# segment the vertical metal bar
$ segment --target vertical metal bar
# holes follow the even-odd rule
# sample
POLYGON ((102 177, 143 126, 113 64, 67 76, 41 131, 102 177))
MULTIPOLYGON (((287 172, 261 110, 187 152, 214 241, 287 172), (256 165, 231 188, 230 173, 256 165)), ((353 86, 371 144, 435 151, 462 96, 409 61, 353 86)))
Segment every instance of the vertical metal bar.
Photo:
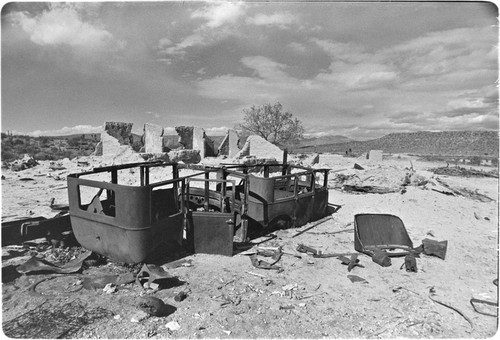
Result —
POLYGON ((115 184, 118 184, 118 178, 117 171, 118 170, 115 169, 111 170, 111 182, 115 184))
MULTIPOLYGON (((176 163, 175 162, 172 166, 173 179, 175 179, 175 180, 179 178, 179 173, 178 167, 176 163)), ((178 192, 179 187, 179 183, 178 181, 174 181, 173 186, 173 190, 176 197, 178 197, 179 191, 178 192)), ((176 199, 176 207, 177 209, 180 207, 176 199)))
MULTIPOLYGON (((236 185, 234 180, 231 181, 233 190, 232 191, 230 207, 232 207, 231 212, 234 212, 235 208, 235 185, 236 185)), ((235 218, 235 222, 236 224, 236 220, 235 218)))
POLYGON ((149 167, 146 167, 145 170, 146 171, 145 176, 145 185, 149 185, 149 167))
POLYGON ((144 167, 142 166, 140 166, 140 182, 141 186, 144 186, 144 167))
POLYGON ((205 204, 204 202, 205 211, 208 212, 209 210, 209 181, 208 176, 209 178, 209 174, 207 171, 205 174, 206 179, 205 180, 205 195, 204 193, 205 199, 205 204))
POLYGON ((265 165, 264 166, 264 178, 269 178, 269 170, 270 166, 267 164, 265 165))
POLYGON ((324 170, 324 187, 327 188, 328 176, 328 174, 329 170, 324 170))
POLYGON ((297 214, 298 208, 298 175, 295 174, 294 177, 294 203, 293 222, 293 227, 296 227, 297 214))
POLYGON ((285 175, 287 171, 287 160, 288 150, 286 149, 285 148, 283 154, 282 171, 282 175, 285 175))

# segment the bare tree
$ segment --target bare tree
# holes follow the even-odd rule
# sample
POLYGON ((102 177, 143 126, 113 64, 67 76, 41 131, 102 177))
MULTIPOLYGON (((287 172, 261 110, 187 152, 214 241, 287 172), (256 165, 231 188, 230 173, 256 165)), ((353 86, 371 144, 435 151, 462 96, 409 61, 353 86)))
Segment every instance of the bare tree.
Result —
POLYGON ((267 104, 258 107, 254 106, 248 109, 243 109, 244 117, 244 122, 240 126, 244 134, 255 134, 274 144, 283 146, 296 143, 303 138, 304 129, 301 121, 294 117, 292 113, 284 112, 281 104, 278 102, 273 105, 267 104))

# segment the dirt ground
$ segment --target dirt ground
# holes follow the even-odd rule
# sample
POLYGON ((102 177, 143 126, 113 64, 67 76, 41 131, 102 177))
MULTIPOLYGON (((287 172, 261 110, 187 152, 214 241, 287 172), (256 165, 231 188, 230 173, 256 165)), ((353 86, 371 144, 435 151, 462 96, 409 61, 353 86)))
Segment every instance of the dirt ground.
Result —
MULTIPOLYGON (((5 246, 2 250, 2 326, 4 333, 30 337, 30 327, 51 327, 47 334, 58 335, 64 338, 399 338, 485 338, 495 336, 499 319, 476 312, 470 302, 471 298, 498 302, 498 288, 493 282, 498 276, 498 178, 484 177, 456 177, 432 174, 429 169, 447 165, 422 161, 407 155, 386 156, 381 163, 371 163, 362 159, 322 154, 318 165, 331 168, 329 184, 329 202, 341 206, 329 219, 297 237, 291 237, 314 224, 275 232, 276 237, 259 246, 280 246, 285 253, 276 264, 283 270, 266 270, 253 267, 248 255, 237 254, 232 257, 200 254, 178 256, 181 262, 172 262, 172 258, 165 258, 160 265, 176 279, 165 280, 158 290, 149 294, 169 305, 167 316, 148 316, 138 307, 143 296, 148 294, 133 282, 118 286, 115 292, 81 289, 84 278, 135 272, 141 266, 126 266, 110 262, 96 266, 86 267, 79 274, 17 274, 12 269, 30 259, 29 251, 5 246), (418 272, 407 272, 403 266, 404 257, 392 258, 392 266, 382 267, 360 252, 358 257, 363 267, 354 267, 350 273, 338 258, 317 258, 296 251, 297 244, 303 244, 328 253, 354 253, 354 215, 360 213, 386 213, 401 217, 415 248, 426 238, 448 242, 446 260, 422 254, 417 259, 418 272), (396 189, 397 191, 383 194, 344 192, 341 185, 353 180, 360 184, 396 189), (400 185, 413 167, 412 182, 404 187, 400 185), (460 190, 464 195, 446 195, 450 188, 460 190), (188 294, 184 300, 176 301, 175 296, 182 291, 188 294), (361 277, 365 282, 351 282, 349 275, 361 277), (38 284, 35 292, 29 287, 44 278, 51 279, 38 284), (71 319, 60 311, 70 310, 76 315, 71 319), (362 165, 364 170, 354 170, 354 162, 362 165)), ((67 169, 50 171, 48 162, 20 172, 2 171, 2 222, 21 217, 54 216, 48 204, 53 197, 56 204, 67 204, 66 174, 87 169, 77 166, 76 161, 65 160, 60 164, 67 169)), ((87 158, 89 167, 99 165, 100 159, 87 158)), ((51 252, 47 247, 43 255, 51 252)))

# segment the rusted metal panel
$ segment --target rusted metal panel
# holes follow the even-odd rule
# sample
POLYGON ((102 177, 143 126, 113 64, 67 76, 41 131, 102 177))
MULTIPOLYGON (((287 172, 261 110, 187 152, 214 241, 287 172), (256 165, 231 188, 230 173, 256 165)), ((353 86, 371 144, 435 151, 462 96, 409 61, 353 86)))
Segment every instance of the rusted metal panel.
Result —
POLYGON ((70 215, 64 215, 48 219, 42 218, 44 217, 31 218, 10 222, 2 223, 2 246, 17 244, 20 244, 25 241, 45 237, 49 235, 56 239, 64 232, 71 231, 70 215))
POLYGON ((314 169, 282 165, 281 176, 271 176, 269 168, 277 165, 260 164, 249 166, 228 166, 224 177, 231 176, 242 176, 245 188, 248 192, 247 199, 247 211, 245 215, 264 226, 271 224, 277 219, 288 217, 296 227, 324 217, 329 213, 328 206, 328 191, 326 186, 329 169, 314 169), (250 170, 256 167, 263 167, 264 177, 259 177, 249 174, 250 170), (315 183, 321 179, 318 173, 322 175, 323 183, 315 183))
POLYGON ((190 222, 192 223, 193 229, 194 252, 197 253, 216 254, 228 256, 233 256, 234 214, 229 213, 209 212, 198 212, 194 211, 190 212, 191 216, 190 222))
POLYGON ((403 249, 403 252, 393 253, 388 252, 388 256, 399 256, 406 255, 413 248, 413 244, 407 232, 403 222, 399 217, 388 214, 357 214, 354 218, 355 234, 354 244, 357 251, 365 253, 371 256, 376 249, 403 249))
POLYGON ((232 256, 233 252, 234 227, 236 219, 235 205, 234 202, 235 192, 232 190, 227 191, 228 186, 235 188, 235 182, 231 180, 214 179, 210 179, 207 172, 204 179, 190 178, 187 180, 189 201, 192 204, 187 216, 189 223, 194 253, 216 254, 228 256, 232 256), (193 187, 190 185, 196 182, 201 183, 205 188, 193 187), (218 190, 209 190, 210 183, 216 183, 218 190))
POLYGON ((164 163, 140 163, 102 168, 98 168, 93 171, 81 174, 73 174, 68 177, 68 187, 71 221, 74 234, 79 243, 84 247, 119 262, 136 263, 143 261, 158 247, 163 244, 182 243, 182 235, 184 223, 184 206, 183 201, 185 189, 184 185, 185 179, 178 178, 176 164, 164 163), (117 170, 139 166, 141 186, 133 186, 118 184, 117 170), (149 182, 149 168, 155 166, 173 166, 174 178, 151 184, 149 182), (83 176, 98 173, 105 171, 110 172, 112 183, 103 182, 81 178, 83 176), (97 191, 96 195, 89 202, 87 197, 84 202, 83 194, 84 190, 97 191))

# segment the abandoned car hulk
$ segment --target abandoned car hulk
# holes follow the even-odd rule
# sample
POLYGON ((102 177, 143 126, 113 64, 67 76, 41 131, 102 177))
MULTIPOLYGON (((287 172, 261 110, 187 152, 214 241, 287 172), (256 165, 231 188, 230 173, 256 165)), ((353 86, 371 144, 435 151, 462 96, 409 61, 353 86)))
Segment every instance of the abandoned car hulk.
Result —
POLYGON ((259 226, 267 232, 280 228, 297 227, 324 217, 330 214, 327 185, 329 169, 313 169, 283 164, 229 165, 217 167, 191 166, 162 162, 144 162, 96 168, 92 171, 68 175, 68 187, 71 223, 76 238, 83 247, 120 262, 133 263, 142 262, 158 248, 185 245, 190 251, 231 256, 233 252, 233 242, 246 242, 249 223, 259 226), (135 185, 118 183, 120 171, 138 172, 140 179, 135 185), (168 168, 171 178, 150 183, 150 171, 157 168, 168 168), (180 170, 188 174, 179 177, 180 170))

